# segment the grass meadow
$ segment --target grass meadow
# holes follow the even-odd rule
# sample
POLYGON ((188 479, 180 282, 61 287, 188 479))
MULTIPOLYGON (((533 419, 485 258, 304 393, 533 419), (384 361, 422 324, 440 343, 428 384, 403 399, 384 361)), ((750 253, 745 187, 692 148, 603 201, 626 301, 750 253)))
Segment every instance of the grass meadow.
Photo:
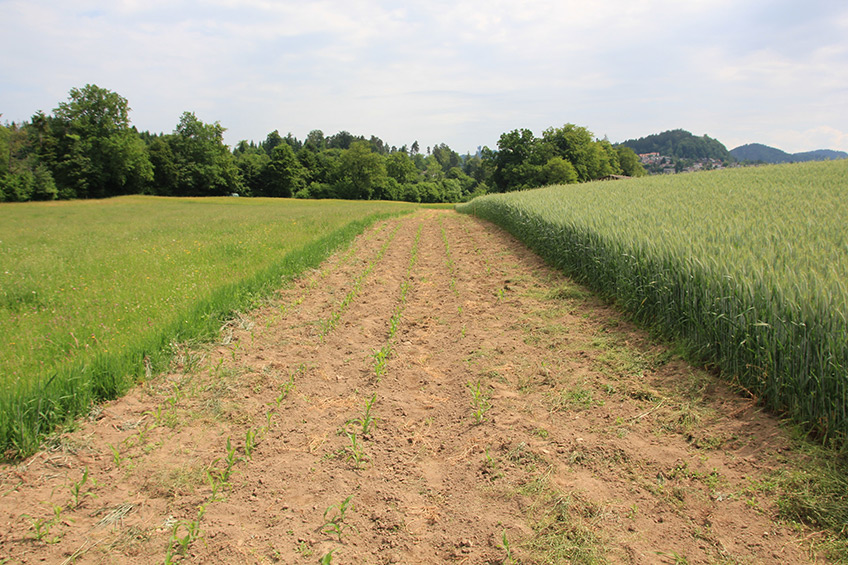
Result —
POLYGON ((457 209, 491 220, 510 231, 550 262, 618 304, 637 319, 684 345, 695 360, 718 367, 722 373, 771 407, 802 423, 827 442, 848 448, 848 206, 848 160, 748 168, 553 187, 477 198, 457 209))
POLYGON ((316 265, 378 218, 410 211, 413 207, 405 203, 216 198, 194 199, 130 196, 104 200, 0 205, 0 449, 10 456, 32 452, 42 437, 70 418, 88 409, 93 401, 121 395, 146 370, 160 370, 168 361, 170 343, 212 336, 231 311, 246 308, 282 285, 285 279, 316 265))

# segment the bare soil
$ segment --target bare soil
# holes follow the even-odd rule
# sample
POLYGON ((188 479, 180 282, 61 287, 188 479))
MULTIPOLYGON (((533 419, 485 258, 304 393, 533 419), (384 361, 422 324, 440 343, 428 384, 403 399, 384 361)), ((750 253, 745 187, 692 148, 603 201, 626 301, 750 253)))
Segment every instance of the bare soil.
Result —
POLYGON ((683 362, 590 293, 551 268, 496 226, 446 210, 424 210, 376 225, 317 270, 305 274, 256 311, 240 315, 225 327, 217 344, 176 346, 172 372, 152 377, 122 398, 94 409, 91 416, 23 462, 0 468, 0 563, 316 563, 331 552, 331 563, 820 563, 809 544, 816 533, 778 522, 774 491, 767 486, 791 445, 776 421, 708 373, 683 362), (367 405, 374 425, 364 431, 367 405), (378 351, 391 349, 382 368, 378 351))

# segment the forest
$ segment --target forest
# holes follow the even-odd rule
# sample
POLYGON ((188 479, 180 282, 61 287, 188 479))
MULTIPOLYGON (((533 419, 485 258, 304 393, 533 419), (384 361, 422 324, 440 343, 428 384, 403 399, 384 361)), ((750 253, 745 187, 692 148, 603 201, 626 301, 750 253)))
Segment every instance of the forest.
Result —
POLYGON ((304 140, 274 130, 260 142, 241 140, 232 149, 223 143, 224 127, 219 123, 205 123, 192 112, 184 111, 172 133, 141 132, 131 123, 129 101, 117 93, 93 84, 71 89, 67 101, 60 102, 50 115, 38 110, 28 122, 0 124, 0 201, 103 198, 128 194, 146 194, 166 196, 216 196, 229 195, 317 199, 394 200, 425 203, 465 201, 482 194, 596 180, 611 175, 641 176, 645 173, 632 149, 597 139, 588 129, 571 124, 545 130, 539 139, 527 128, 501 134, 496 150, 484 147, 475 154, 460 155, 444 143, 422 149, 416 140, 409 146, 390 146, 378 137, 356 136, 344 130, 328 137, 320 130, 312 130, 304 140))

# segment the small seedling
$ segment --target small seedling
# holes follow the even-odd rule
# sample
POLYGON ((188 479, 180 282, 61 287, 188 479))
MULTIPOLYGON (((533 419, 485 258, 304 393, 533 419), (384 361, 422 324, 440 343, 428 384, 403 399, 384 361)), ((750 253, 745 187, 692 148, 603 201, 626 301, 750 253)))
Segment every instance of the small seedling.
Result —
MULTIPOLYGON (((207 471, 210 484, 217 482, 223 485, 227 484, 232 473, 235 465, 240 459, 236 454, 236 448, 232 445, 231 438, 228 437, 226 446, 227 452, 227 456, 223 460, 226 466, 223 470, 213 472, 211 471, 207 471)), ((212 462, 212 468, 222 459, 219 458, 212 462)), ((217 490, 213 486, 213 491, 217 490)))
POLYGON ((346 459, 353 461, 354 467, 358 469, 363 462, 369 460, 362 450, 357 438, 357 434, 354 432, 345 432, 351 443, 346 449, 348 455, 346 459))
POLYGON ((144 414, 153 416, 154 419, 157 426, 162 424, 162 410, 161 406, 158 406, 152 410, 145 411, 144 414))
POLYGON ((506 530, 503 530, 502 535, 502 544, 501 548, 505 550, 506 554, 502 563, 514 563, 514 559, 511 552, 510 544, 508 539, 506 530))
POLYGON ((320 531, 327 533, 331 533, 337 535, 340 543, 345 530, 350 529, 357 531, 355 526, 345 523, 346 514, 348 510, 355 511, 355 507, 352 501, 353 495, 349 495, 346 499, 337 505, 332 505, 325 510, 323 517, 325 522, 320 531))
POLYGON ((379 379, 385 371, 385 367, 388 357, 391 352, 391 346, 388 342, 384 347, 376 351, 372 355, 375 361, 374 367, 375 376, 379 379))
POLYGON ((371 415, 371 411, 376 398, 376 393, 374 393, 370 399, 365 405, 365 412, 361 418, 351 420, 347 423, 355 424, 360 431, 359 433, 363 436, 367 436, 371 432, 375 425, 375 418, 371 415))
POLYGON ((211 470, 207 469, 206 474, 209 485, 212 492, 206 502, 212 502, 225 499, 222 495, 219 495, 220 489, 227 484, 222 480, 220 473, 213 473, 211 470))
POLYGON ((112 444, 107 444, 111 451, 112 455, 113 462, 117 468, 121 468, 122 458, 120 452, 117 447, 112 444))
POLYGON ((475 384, 467 383, 472 395, 471 404, 473 409, 472 413, 476 424, 481 424, 485 419, 485 414, 491 407, 488 393, 481 382, 477 381, 475 384))
MULTIPOLYGON (((86 496, 95 497, 97 495, 89 491, 83 493, 83 488, 89 481, 89 471, 87 465, 83 471, 83 475, 79 481, 75 482, 71 485, 71 492, 73 507, 75 508, 79 507, 86 496)), ((92 486, 96 486, 96 481, 93 479, 90 480, 92 486)))
POLYGON ((145 422, 143 426, 139 427, 136 437, 136 444, 141 446, 145 444, 147 439, 147 435, 149 431, 149 423, 145 422))
POLYGON ((225 481, 228 480, 236 463, 241 459, 236 456, 236 448, 232 444, 230 439, 228 436, 226 446, 227 452, 227 456, 225 460, 227 466, 226 470, 225 481))
POLYGON ((319 561, 320 565, 328 565, 332 563, 332 558, 333 554, 336 550, 337 549, 332 549, 322 557, 319 561))
POLYGON ((170 405, 172 410, 176 408, 176 405, 179 401, 182 395, 179 385, 174 384, 174 392, 167 400, 170 405))
POLYGON ((244 449, 246 458, 251 459, 253 450, 255 449, 257 440, 257 431, 252 428, 247 430, 244 449))
POLYGON ((54 515, 49 518, 33 518, 25 513, 22 517, 30 520, 30 528, 33 532, 33 538, 37 541, 44 541, 47 543, 57 543, 62 537, 58 535, 50 538, 50 529, 61 521, 62 507, 54 504, 53 509, 54 515))
POLYGON ((193 542, 201 537, 200 522, 206 510, 205 504, 198 507, 198 514, 195 520, 181 520, 174 524, 168 544, 165 560, 166 565, 173 563, 174 553, 175 548, 179 555, 185 555, 188 549, 193 542))
POLYGON ((494 470, 497 468, 497 464, 496 460, 492 457, 489 451, 488 447, 486 447, 485 450, 486 463, 490 468, 494 470))
POLYGON ((280 393, 275 399, 278 407, 281 403, 295 387, 294 378, 294 374, 291 374, 288 381, 287 381, 281 385, 280 393))

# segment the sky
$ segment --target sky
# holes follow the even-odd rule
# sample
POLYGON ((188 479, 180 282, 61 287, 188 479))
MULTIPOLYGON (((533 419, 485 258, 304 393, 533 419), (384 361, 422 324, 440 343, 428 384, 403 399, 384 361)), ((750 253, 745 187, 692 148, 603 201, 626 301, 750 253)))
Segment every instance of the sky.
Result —
POLYGON ((444 142, 462 155, 484 145, 495 148, 501 133, 525 127, 538 136, 547 128, 573 123, 615 143, 677 128, 718 139, 730 149, 746 143, 763 143, 792 153, 823 148, 848 151, 848 3, 843 0, 431 0, 411 3, 400 0, 211 0, 0 0, 0 120, 21 122, 40 110, 50 114, 73 88, 93 84, 116 92, 130 101, 132 123, 140 130, 171 133, 185 110, 226 127, 225 142, 232 145, 242 139, 260 141, 274 130, 304 139, 311 130, 378 137, 396 147, 418 141, 421 149, 444 142))

